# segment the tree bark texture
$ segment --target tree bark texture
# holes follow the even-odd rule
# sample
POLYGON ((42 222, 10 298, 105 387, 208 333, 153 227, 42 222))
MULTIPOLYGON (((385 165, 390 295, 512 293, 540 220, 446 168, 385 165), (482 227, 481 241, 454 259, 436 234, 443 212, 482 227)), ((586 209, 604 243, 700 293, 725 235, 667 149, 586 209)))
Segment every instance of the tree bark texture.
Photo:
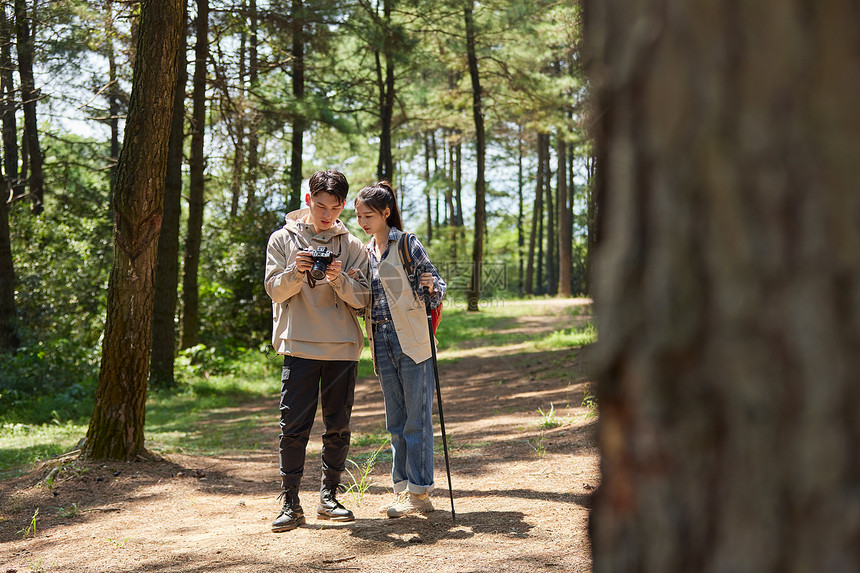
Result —
POLYGON ((860 9, 856 2, 779 0, 745 3, 705 0, 695 3, 592 1, 587 4, 586 33, 599 117, 600 229, 595 288, 599 333, 599 392, 602 483, 593 503, 592 540, 595 572, 853 573, 860 570, 860 383, 860 193, 860 37, 857 33, 860 9))
POLYGON ((130 104, 114 189, 114 263, 109 279, 106 322, 100 371, 94 409, 83 451, 84 455, 96 459, 132 459, 143 450, 144 440, 145 405, 151 338, 151 323, 158 234, 160 230, 168 145, 176 75, 176 59, 182 25, 182 0, 144 0, 141 9, 141 20, 130 104))
POLYGON ((16 279, 11 247, 11 240, 9 218, 12 201, 16 193, 18 174, 18 153, 15 114, 15 95, 11 51, 12 25, 6 16, 5 9, 0 11, 0 97, 2 97, 2 128, 4 184, 0 188, 0 351, 13 351, 21 344, 17 332, 17 310, 15 298, 15 283, 16 279))
POLYGON ((424 192, 425 196, 427 220, 426 233, 426 241, 428 246, 432 243, 433 233, 433 222, 432 203, 430 185, 431 180, 430 165, 430 147, 428 134, 425 132, 423 135, 423 140, 425 151, 424 156, 425 170, 424 174, 425 188, 424 192))
POLYGON ((293 29, 292 48, 293 65, 292 92, 295 101, 296 109, 293 120, 291 143, 290 194, 287 198, 288 213, 301 207, 301 194, 303 155, 303 139, 307 121, 303 107, 305 88, 304 21, 304 9, 302 0, 292 0, 293 29))
POLYGON ((476 166, 474 233, 472 256, 472 279, 467 295, 468 299, 467 306, 469 311, 478 311, 482 288, 482 270, 484 237, 486 224, 485 207, 486 184, 485 173, 485 163, 486 147, 481 85, 476 50, 476 33, 473 15, 474 0, 469 0, 464 9, 467 50, 467 58, 471 81, 473 101, 472 109, 475 128, 476 166))
POLYGON ((567 169, 567 154, 566 143, 563 137, 559 133, 557 147, 558 166, 557 181, 558 231, 558 260, 559 264, 558 287, 557 293, 565 297, 571 297, 572 232, 572 221, 568 204, 567 169))
POLYGON ((545 148, 543 144, 543 135, 538 133, 536 140, 538 158, 535 182, 535 195, 532 212, 531 229, 529 240, 528 257, 524 290, 526 295, 535 294, 535 284, 540 285, 540 270, 535 278, 535 261, 540 267, 540 256, 535 254, 540 245, 539 232, 540 223, 542 219, 543 192, 545 160, 545 148))
POLYGON ((524 193, 525 181, 524 168, 523 137, 523 128, 519 125, 518 132, 518 151, 517 155, 518 163, 517 190, 517 202, 518 206, 517 215, 517 248, 518 270, 518 293, 521 297, 524 293, 524 283, 525 279, 524 262, 525 257, 524 248, 525 244, 524 223, 524 193))
POLYGON ((44 180, 42 166, 42 156, 38 132, 37 109, 37 102, 41 92, 35 88, 34 67, 34 39, 31 28, 32 14, 28 14, 26 0, 14 0, 17 43, 18 68, 21 81, 24 121, 24 145, 29 162, 29 178, 26 169, 21 174, 22 179, 28 179, 29 193, 32 209, 35 214, 41 214, 44 208, 44 180))
POLYGON ((181 212, 183 152, 185 137, 185 107, 187 76, 186 36, 187 10, 187 0, 181 0, 183 8, 180 48, 177 53, 177 75, 168 148, 162 223, 160 231, 157 254, 157 266, 155 278, 155 296, 152 323, 152 350, 150 364, 150 382, 153 386, 170 387, 176 384, 174 370, 177 328, 175 321, 178 294, 179 272, 179 241, 181 212))
POLYGON ((375 55, 379 103, 380 125, 380 145, 377 169, 377 176, 379 180, 393 181, 394 169, 392 153, 392 123, 395 99, 395 85, 393 48, 391 40, 391 13, 393 0, 382 0, 383 8, 384 42, 382 59, 377 51, 375 55))
POLYGON ((209 9, 208 0, 197 0, 197 9, 195 51, 195 68, 192 81, 191 156, 189 174, 189 209, 183 266, 182 311, 182 319, 180 345, 181 349, 191 348, 197 344, 199 327, 199 290, 198 281, 204 210, 205 170, 204 144, 206 125, 206 88, 207 66, 209 51, 208 35, 209 25, 209 9))
POLYGON ((11 203, 6 201, 12 188, 4 184, 2 198, 0 198, 0 352, 13 351, 19 347, 20 341, 17 331, 17 310, 15 298, 15 278, 14 262, 12 258, 9 218, 11 203))
POLYGON ((556 231, 556 217, 557 213, 553 198, 552 187, 552 173, 549 165, 550 157, 550 135, 546 134, 547 158, 547 167, 545 173, 547 177, 544 187, 546 210, 546 293, 550 295, 557 294, 558 281, 556 272, 558 263, 556 247, 558 244, 558 237, 556 231))
POLYGON ((3 166, 6 183, 3 200, 8 201, 10 188, 17 193, 18 177, 18 154, 15 88, 13 71, 14 69, 11 52, 13 22, 8 19, 5 10, 0 10, 0 98, 2 98, 2 131, 3 153, 3 166))
MULTIPOLYGON (((246 182, 247 192, 246 213, 256 213, 256 193, 259 164, 258 150, 259 146, 258 128, 259 122, 259 113, 252 108, 248 127, 247 156, 247 178, 246 182)), ((256 0, 249 0, 248 8, 250 21, 249 54, 249 88, 250 93, 256 95, 258 86, 258 72, 259 68, 258 55, 258 20, 256 0)))
POLYGON ((112 177, 116 175, 116 163, 120 150, 119 120, 121 111, 120 106, 120 90, 117 65, 113 39, 115 33, 113 4, 112 0, 107 0, 105 8, 106 14, 105 23, 107 28, 106 47, 106 53, 108 61, 109 75, 108 101, 109 121, 111 135, 110 140, 110 156, 112 177))

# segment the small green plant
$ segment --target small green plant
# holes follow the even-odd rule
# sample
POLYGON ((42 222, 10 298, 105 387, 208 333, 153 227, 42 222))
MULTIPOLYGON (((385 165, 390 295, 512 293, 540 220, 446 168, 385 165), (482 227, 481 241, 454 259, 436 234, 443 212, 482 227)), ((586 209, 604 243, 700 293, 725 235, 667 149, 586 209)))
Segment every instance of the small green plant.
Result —
POLYGON ((57 508, 57 516, 65 518, 71 518, 76 517, 79 513, 79 509, 77 503, 72 503, 70 506, 57 508))
POLYGON ((550 409, 546 412, 542 409, 538 407, 538 412, 540 413, 541 417, 539 424, 540 429, 545 430, 555 428, 563 425, 563 421, 558 417, 554 409, 554 404, 551 403, 550 409))
POLYGON ((107 537, 107 541, 111 542, 116 548, 123 548, 130 539, 131 538, 127 537, 121 541, 117 541, 107 537))
POLYGON ((44 486, 51 490, 61 469, 60 467, 52 468, 46 477, 43 482, 44 486))
POLYGON ((537 440, 533 441, 529 440, 529 444, 535 452, 538 457, 543 457, 547 451, 545 442, 545 438, 542 433, 537 440))
POLYGON ((372 482, 370 475, 379 455, 387 445, 387 443, 381 445, 378 449, 369 456, 363 463, 359 464, 350 459, 346 460, 355 467, 355 474, 346 467, 346 471, 353 483, 347 488, 346 492, 350 494, 358 505, 362 504, 364 495, 372 482))
POLYGON ((29 525, 28 525, 17 532, 25 537, 31 536, 35 536, 37 529, 37 519, 39 512, 38 507, 31 518, 29 525))
POLYGON ((595 395, 591 386, 586 388, 582 402, 582 406, 588 409, 585 419, 589 420, 597 416, 598 410, 598 400, 596 395, 595 395))

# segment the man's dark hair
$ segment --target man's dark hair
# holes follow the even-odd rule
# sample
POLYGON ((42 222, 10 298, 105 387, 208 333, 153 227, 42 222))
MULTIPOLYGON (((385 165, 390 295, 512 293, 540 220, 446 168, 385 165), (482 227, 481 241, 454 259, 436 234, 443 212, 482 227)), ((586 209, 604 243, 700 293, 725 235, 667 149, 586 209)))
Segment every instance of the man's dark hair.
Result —
POLYGON ((341 203, 346 200, 349 189, 348 181, 342 173, 334 170, 327 170, 325 171, 317 171, 310 177, 309 184, 310 195, 315 196, 322 191, 336 196, 341 203))

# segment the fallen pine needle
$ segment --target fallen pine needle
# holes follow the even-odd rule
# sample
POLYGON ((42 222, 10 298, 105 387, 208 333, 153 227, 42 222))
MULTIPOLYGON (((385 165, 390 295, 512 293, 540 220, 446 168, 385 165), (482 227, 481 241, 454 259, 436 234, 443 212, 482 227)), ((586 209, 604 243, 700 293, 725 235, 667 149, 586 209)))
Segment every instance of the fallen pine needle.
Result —
POLYGON ((327 559, 323 560, 323 563, 338 563, 343 562, 357 558, 354 554, 353 556, 331 559, 327 559))

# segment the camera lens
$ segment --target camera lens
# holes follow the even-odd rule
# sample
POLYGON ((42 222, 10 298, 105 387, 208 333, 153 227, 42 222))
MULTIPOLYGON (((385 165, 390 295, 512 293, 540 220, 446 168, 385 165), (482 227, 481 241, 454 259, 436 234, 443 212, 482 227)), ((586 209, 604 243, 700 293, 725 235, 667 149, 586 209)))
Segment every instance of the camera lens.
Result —
POLYGON ((327 265, 324 261, 319 259, 315 259, 309 272, 310 276, 315 280, 320 280, 324 279, 326 275, 327 265))

